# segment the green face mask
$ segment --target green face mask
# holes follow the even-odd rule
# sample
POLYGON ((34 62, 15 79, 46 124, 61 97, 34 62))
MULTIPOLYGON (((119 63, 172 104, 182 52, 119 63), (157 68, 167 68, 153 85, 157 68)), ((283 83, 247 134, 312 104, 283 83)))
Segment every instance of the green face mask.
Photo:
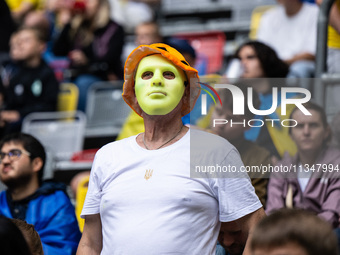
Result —
POLYGON ((142 110, 149 115, 165 115, 171 112, 179 103, 185 91, 184 81, 186 81, 186 77, 183 70, 177 67, 168 60, 159 54, 148 56, 140 60, 135 79, 135 92, 138 103, 142 110))

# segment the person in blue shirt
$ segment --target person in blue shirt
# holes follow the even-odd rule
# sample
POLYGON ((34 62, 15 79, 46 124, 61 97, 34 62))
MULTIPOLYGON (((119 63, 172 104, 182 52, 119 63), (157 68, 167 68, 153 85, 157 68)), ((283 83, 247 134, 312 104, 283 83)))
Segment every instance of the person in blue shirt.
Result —
POLYGON ((75 254, 81 235, 79 229, 74 208, 66 193, 65 184, 48 181, 43 181, 43 172, 46 156, 44 148, 38 140, 30 135, 22 133, 11 133, 3 138, 0 142, 0 180, 7 186, 7 190, 0 192, 0 215, 10 218, 14 218, 24 220, 28 223, 33 225, 41 239, 45 255, 67 255, 75 254))

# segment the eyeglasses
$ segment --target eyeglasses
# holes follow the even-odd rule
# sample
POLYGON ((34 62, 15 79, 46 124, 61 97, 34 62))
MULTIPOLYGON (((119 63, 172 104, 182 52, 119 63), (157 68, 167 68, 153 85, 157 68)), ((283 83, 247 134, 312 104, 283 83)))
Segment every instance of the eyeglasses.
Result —
POLYGON ((0 152, 0 164, 3 161, 6 156, 7 155, 11 161, 15 161, 19 159, 22 154, 26 154, 28 156, 32 155, 28 152, 24 150, 23 151, 18 149, 12 149, 14 150, 10 150, 8 153, 0 152))

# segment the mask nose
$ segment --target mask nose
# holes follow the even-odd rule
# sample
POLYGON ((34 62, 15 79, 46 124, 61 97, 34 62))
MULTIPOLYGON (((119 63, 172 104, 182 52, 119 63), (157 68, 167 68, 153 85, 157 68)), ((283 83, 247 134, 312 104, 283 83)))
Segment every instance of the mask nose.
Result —
POLYGON ((162 74, 159 70, 155 72, 153 77, 152 78, 152 82, 151 80, 152 86, 163 86, 164 84, 162 74))

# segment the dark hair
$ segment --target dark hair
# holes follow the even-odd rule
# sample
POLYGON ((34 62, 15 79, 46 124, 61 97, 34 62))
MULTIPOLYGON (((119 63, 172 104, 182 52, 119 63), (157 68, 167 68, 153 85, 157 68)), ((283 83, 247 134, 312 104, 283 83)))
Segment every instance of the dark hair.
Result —
POLYGON ((250 245, 253 251, 258 248, 266 248, 270 249, 293 243, 297 244, 306 250, 308 255, 338 255, 337 239, 330 224, 314 214, 310 212, 298 209, 281 209, 262 219, 254 229, 250 245))
POLYGON ((20 133, 11 133, 2 138, 0 142, 0 148, 1 150, 4 145, 4 144, 12 142, 15 143, 21 144, 24 148, 25 150, 31 154, 30 156, 31 160, 35 159, 36 158, 41 158, 41 159, 43 163, 41 169, 38 173, 38 177, 39 183, 40 185, 42 182, 43 175, 46 158, 46 153, 44 148, 42 144, 35 138, 31 135, 18 132, 20 133))
POLYGON ((239 54, 242 48, 246 46, 249 46, 254 49, 255 52, 261 64, 262 69, 266 76, 266 78, 285 78, 287 75, 289 71, 289 66, 279 58, 277 54, 272 48, 265 44, 258 41, 250 41, 241 45, 237 50, 235 54, 235 58, 239 58, 239 54))
POLYGON ((4 255, 32 255, 32 254, 29 249, 28 245, 22 233, 19 229, 10 219, 3 216, 0 216, 0 238, 1 254, 4 255))
POLYGON ((25 221, 18 219, 11 219, 12 222, 19 228, 23 235, 28 245, 30 250, 33 255, 43 255, 43 249, 40 237, 39 235, 32 224, 29 224, 25 221))
MULTIPOLYGON (((233 96, 230 90, 228 89, 218 89, 218 93, 221 99, 223 108, 225 108, 230 109, 233 113, 233 96)), ((253 118, 255 114, 251 112, 248 106, 247 101, 245 98, 244 103, 244 115, 245 119, 249 120, 253 118)), ((260 105, 260 100, 258 95, 256 91, 253 88, 253 98, 252 96, 253 101, 253 105, 255 109, 258 109, 260 105)), ((248 86, 242 83, 236 83, 235 85, 239 88, 240 88, 243 94, 243 95, 247 95, 247 88, 252 86, 248 86)))

